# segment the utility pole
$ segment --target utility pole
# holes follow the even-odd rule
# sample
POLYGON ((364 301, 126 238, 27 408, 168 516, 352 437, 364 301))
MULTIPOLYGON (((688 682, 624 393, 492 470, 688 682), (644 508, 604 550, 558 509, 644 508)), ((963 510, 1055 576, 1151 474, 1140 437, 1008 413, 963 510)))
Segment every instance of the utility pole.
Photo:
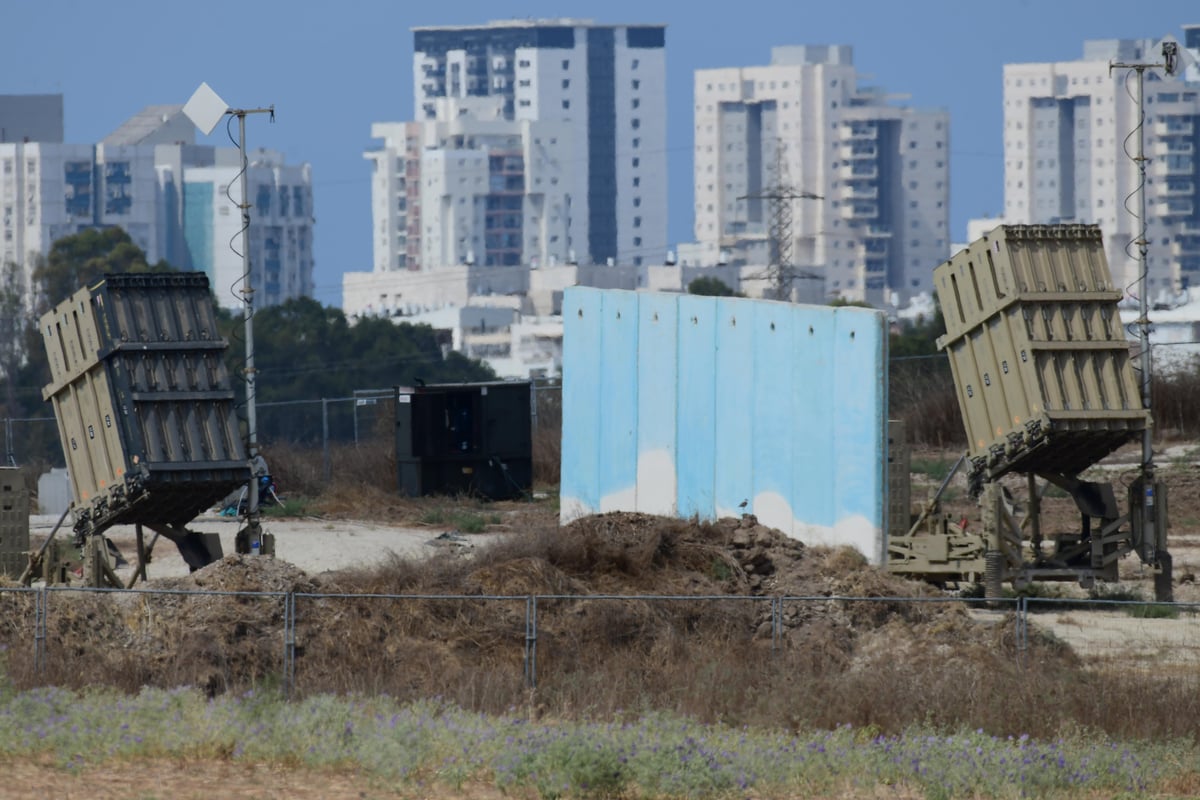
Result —
POLYGON ((274 120, 274 106, 266 108, 242 109, 230 109, 225 113, 237 117, 239 130, 239 150, 241 158, 241 198, 240 207, 242 220, 241 239, 243 270, 241 289, 244 300, 244 325, 246 350, 245 369, 247 416, 247 453, 251 468, 250 483, 248 489, 246 514, 249 544, 252 553, 260 552, 262 543, 259 502, 259 476, 256 469, 259 462, 256 411, 256 374, 253 337, 254 291, 252 280, 249 237, 250 219, 250 205, 248 199, 248 162, 245 133, 245 119, 248 114, 269 113, 274 120))
MULTIPOLYGON (((1150 340, 1148 269, 1148 228, 1145 189, 1147 175, 1144 145, 1145 112, 1144 91, 1144 74, 1147 69, 1161 69, 1169 76, 1180 70, 1178 44, 1169 40, 1162 43, 1163 62, 1110 63, 1110 76, 1114 69, 1127 69, 1136 74, 1136 89, 1137 119, 1135 128, 1136 140, 1136 154, 1133 158, 1139 174, 1136 191, 1138 232, 1134 240, 1138 253, 1138 271, 1137 288, 1139 307, 1137 325, 1139 334, 1141 398, 1145 409, 1152 413, 1152 361, 1150 340)), ((1141 559, 1167 574, 1166 591, 1170 591, 1170 557, 1166 548, 1166 530, 1159 531, 1157 521, 1155 471, 1152 446, 1153 418, 1142 434, 1140 485, 1143 496, 1141 506, 1141 559)), ((1159 600, 1170 599, 1159 596, 1159 600)))
POLYGON ((244 330, 246 350, 245 365, 245 384, 247 423, 247 452, 251 474, 247 493, 246 530, 248 545, 252 553, 258 553, 262 544, 257 467, 260 462, 258 453, 253 329, 254 299, 249 240, 250 206, 248 199, 248 161, 246 145, 245 122, 246 115, 267 113, 274 122, 274 106, 245 109, 229 107, 206 83, 202 83, 183 109, 184 114, 206 135, 210 134, 220 120, 226 117, 237 117, 239 133, 238 143, 241 163, 240 178, 240 208, 242 224, 240 235, 243 272, 240 283, 244 307, 244 330))
POLYGON ((759 193, 740 196, 739 200, 769 200, 768 249, 768 268, 766 276, 771 284, 771 295, 773 299, 791 301, 792 285, 797 278, 820 279, 819 275, 806 271, 797 273, 793 264, 793 203, 797 200, 822 200, 824 196, 797 189, 790 185, 785 151, 787 145, 779 140, 776 149, 776 160, 774 168, 774 184, 759 193))

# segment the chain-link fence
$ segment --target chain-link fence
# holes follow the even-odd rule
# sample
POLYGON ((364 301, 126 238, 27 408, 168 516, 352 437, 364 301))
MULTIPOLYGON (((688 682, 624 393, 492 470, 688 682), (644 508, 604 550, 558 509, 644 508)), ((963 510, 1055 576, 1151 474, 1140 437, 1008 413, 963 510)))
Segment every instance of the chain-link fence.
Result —
MULTIPOLYGON (((325 479, 329 478, 330 448, 334 446, 370 442, 391 442, 394 436, 395 418, 395 388, 356 389, 351 396, 256 403, 258 443, 265 448, 277 443, 321 450, 324 455, 325 479)), ((1 418, 4 439, 3 464, 10 466, 64 467, 64 462, 54 416, 1 418)), ((556 379, 540 379, 531 383, 531 426, 537 446, 549 450, 556 470, 561 423, 561 383, 556 379)), ((549 479, 557 481, 556 471, 549 479)))
MULTIPOLYGON (((477 682, 476 692, 512 694, 565 681, 606 680, 613 667, 599 662, 621 649, 651 664, 690 644, 717 661, 729 654, 759 653, 765 663, 782 658, 810 657, 852 631, 879 631, 894 657, 918 645, 943 658, 955 651, 989 650, 996 659, 1017 669, 1044 669, 1048 658, 1068 658, 1075 668, 1176 676, 1200 682, 1200 604, 1014 598, 992 601, 948 597, 810 597, 651 595, 362 594, 327 592, 154 589, 123 590, 64 587, 36 588, 0 587, 0 647, 9 676, 20 686, 125 681, 134 685, 197 686, 214 693, 277 683, 286 693, 359 692, 397 695, 440 688, 461 692, 465 683, 477 682), (818 632, 836 629, 844 632, 819 640, 818 632)), ((704 670, 703 656, 693 667, 704 670)))

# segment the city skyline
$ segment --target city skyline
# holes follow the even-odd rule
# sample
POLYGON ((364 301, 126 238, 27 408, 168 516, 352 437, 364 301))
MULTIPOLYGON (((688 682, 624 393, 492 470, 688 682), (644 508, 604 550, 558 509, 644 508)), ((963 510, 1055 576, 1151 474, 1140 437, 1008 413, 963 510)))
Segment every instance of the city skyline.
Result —
MULTIPOLYGON (((1158 38, 1200 19, 1189 2, 1165 0, 1131 14, 1115 2, 1016 3, 1000 12, 942 0, 909 3, 863 2, 851 16, 836 8, 810 4, 744 3, 724 18, 715 5, 705 13, 679 14, 678 5, 616 2, 597 8, 580 3, 525 2, 506 8, 471 1, 440 9, 368 2, 345 9, 322 9, 289 17, 292 7, 271 1, 247 6, 215 1, 200 12, 131 0, 102 8, 68 1, 14 7, 5 14, 11 31, 26 31, 0 51, 0 94, 63 93, 67 143, 98 142, 145 105, 182 102, 205 80, 234 106, 276 105, 277 124, 254 120, 248 127, 249 145, 285 152, 290 161, 312 163, 315 227, 315 298, 327 306, 340 304, 342 273, 371 269, 371 172, 361 153, 369 146, 371 122, 411 120, 413 105, 413 27, 478 24, 505 17, 586 18, 601 24, 666 24, 667 79, 668 241, 672 247, 692 239, 693 72, 699 70, 760 63, 771 47, 804 44, 845 44, 854 48, 856 66, 887 91, 907 95, 913 107, 946 109, 950 116, 951 240, 964 240, 967 219, 1004 211, 1002 69, 1005 64, 1078 60, 1085 39, 1158 38)), ((203 142, 228 145, 222 128, 203 142)))

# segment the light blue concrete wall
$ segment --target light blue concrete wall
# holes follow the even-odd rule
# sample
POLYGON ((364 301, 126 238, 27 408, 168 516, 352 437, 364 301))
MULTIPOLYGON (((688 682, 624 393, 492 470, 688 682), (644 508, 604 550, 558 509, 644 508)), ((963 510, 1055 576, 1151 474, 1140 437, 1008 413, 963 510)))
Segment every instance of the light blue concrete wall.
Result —
POLYGON ((795 305, 770 301, 574 288, 566 290, 563 303, 564 337, 561 517, 564 522, 599 512, 620 510, 709 519, 746 513, 809 544, 852 545, 877 564, 884 558, 886 491, 886 321, 882 313, 867 309, 795 305))

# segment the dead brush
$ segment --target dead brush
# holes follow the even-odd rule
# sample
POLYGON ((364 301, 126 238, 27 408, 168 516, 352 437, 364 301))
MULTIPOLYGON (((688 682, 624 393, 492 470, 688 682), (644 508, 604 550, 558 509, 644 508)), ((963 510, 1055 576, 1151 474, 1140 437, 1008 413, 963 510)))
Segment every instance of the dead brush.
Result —
MULTIPOLYGON (((706 526, 634 515, 614 515, 563 528, 545 526, 476 550, 470 559, 444 552, 419 562, 394 558, 380 567, 311 578, 278 561, 226 559, 188 577, 189 585, 230 590, 294 591, 296 595, 295 694, 384 692, 401 701, 437 697, 470 709, 501 714, 519 706, 532 715, 608 717, 660 709, 727 724, 806 728, 852 724, 895 733, 917 724, 1053 737, 1064 726, 1104 731, 1114 736, 1193 736, 1200 702, 1191 679, 1088 669, 1062 643, 1032 631, 1020 636, 1015 615, 980 619, 954 604, 835 600, 841 590, 870 592, 883 599, 902 594, 907 585, 839 552, 791 545, 774 532, 737 520, 706 526), (770 557, 772 592, 749 599, 695 599, 734 590, 709 575, 715 552, 723 547, 740 568, 761 548, 770 557), (783 603, 780 630, 771 626, 771 596, 807 597, 783 603), (691 595, 681 601, 620 595, 691 595), (536 595, 536 629, 529 628, 532 595, 536 595)), ((133 692, 144 686, 195 685, 212 694, 279 685, 283 644, 282 597, 188 596, 49 592, 46 659, 39 673, 32 662, 35 611, 31 594, 0 593, 0 632, 8 679, 17 689, 50 683, 74 687, 102 683, 133 692)))

